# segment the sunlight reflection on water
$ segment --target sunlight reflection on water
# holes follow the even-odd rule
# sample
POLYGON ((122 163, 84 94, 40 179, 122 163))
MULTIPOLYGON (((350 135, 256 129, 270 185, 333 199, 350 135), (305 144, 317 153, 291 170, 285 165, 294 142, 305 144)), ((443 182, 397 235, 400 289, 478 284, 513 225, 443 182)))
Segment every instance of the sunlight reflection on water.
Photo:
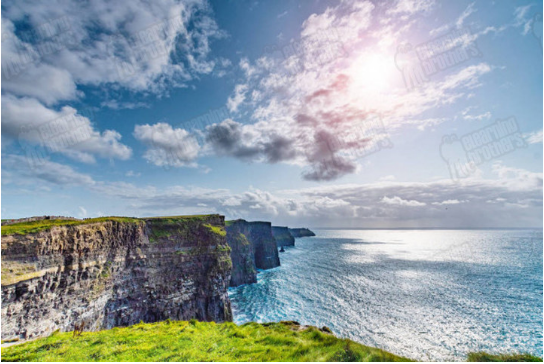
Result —
POLYGON ((235 323, 295 320, 305 324, 330 327, 337 335, 350 338, 367 345, 376 346, 400 355, 422 360, 464 360, 469 351, 512 352, 528 352, 542 356, 542 232, 525 230, 496 231, 446 230, 316 230, 317 237, 296 239, 296 246, 281 254, 281 267, 259 273, 258 283, 234 288, 229 291, 233 307, 235 323))

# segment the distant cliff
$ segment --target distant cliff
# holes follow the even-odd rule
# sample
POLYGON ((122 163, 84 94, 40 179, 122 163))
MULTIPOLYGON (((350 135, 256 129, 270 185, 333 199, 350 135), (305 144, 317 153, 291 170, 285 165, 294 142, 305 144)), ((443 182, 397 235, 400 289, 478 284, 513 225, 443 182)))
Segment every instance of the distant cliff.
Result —
POLYGON ((277 247, 286 246, 294 246, 295 244, 295 239, 291 234, 288 228, 289 227, 272 226, 272 233, 276 241, 277 247))
POLYGON ((315 236, 315 233, 314 233, 310 230, 306 228, 290 228, 289 231, 293 237, 297 238, 302 237, 310 237, 315 236))
POLYGON ((247 222, 243 220, 237 220, 232 222, 227 222, 226 227, 227 237, 227 241, 231 249, 231 259, 233 263, 233 267, 230 282, 230 286, 234 287, 245 284, 256 283, 257 281, 257 273, 255 263, 255 256, 254 247, 247 237, 249 226, 247 222))
POLYGON ((243 220, 233 220, 226 223, 227 241, 231 249, 231 259, 233 263, 233 268, 231 282, 231 286, 237 286, 243 284, 256 282, 256 269, 268 269, 276 267, 280 265, 279 257, 270 222, 250 222, 243 220))
POLYGON ((204 321, 231 321, 232 315, 227 292, 232 266, 224 228, 224 217, 217 215, 144 219, 117 218, 88 220, 84 222, 67 222, 62 226, 36 227, 30 225, 35 231, 27 233, 17 225, 3 226, 2 234, 2 339, 16 337, 25 339, 49 334, 58 329, 65 331, 73 330, 75 324, 84 324, 85 331, 131 325, 141 321, 152 322, 168 319, 183 320, 194 318, 204 321))

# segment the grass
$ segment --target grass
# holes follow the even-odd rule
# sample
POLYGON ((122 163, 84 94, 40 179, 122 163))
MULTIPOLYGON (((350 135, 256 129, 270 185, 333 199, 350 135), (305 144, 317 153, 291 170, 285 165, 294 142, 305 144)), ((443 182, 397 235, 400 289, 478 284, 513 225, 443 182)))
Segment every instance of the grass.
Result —
MULTIPOLYGON (((293 322, 268 323, 264 324, 248 323, 240 326, 230 323, 217 324, 213 322, 183 321, 173 321, 167 320, 159 323, 146 324, 142 323, 129 327, 93 332, 84 332, 79 336, 69 333, 54 332, 51 336, 22 344, 2 348, 2 361, 190 361, 411 361, 376 348, 365 346, 347 339, 341 339, 333 336, 328 328, 302 327, 293 322)), ((496 355, 481 352, 468 354, 468 361, 497 362, 497 361, 510 362, 542 361, 542 359, 528 354, 502 354, 496 355)))
POLYGON ((224 227, 216 226, 209 224, 204 224, 204 226, 211 230, 214 233, 223 237, 225 237, 227 234, 224 227))
POLYGON ((491 354, 484 352, 479 352, 475 353, 469 353, 467 361, 472 362, 542 362, 542 358, 537 357, 530 354, 491 354))
POLYGON ((313 327, 309 327, 303 330, 297 324, 290 322, 264 324, 250 323, 239 326, 232 323, 216 324, 212 322, 184 321, 167 321, 151 324, 139 324, 125 328, 117 328, 96 332, 85 332, 76 337, 71 333, 55 333, 48 337, 23 344, 2 348, 2 361, 9 361, 408 361, 408 359, 374 348, 364 346, 347 339, 341 339, 313 327))
POLYGON ((68 226, 89 224, 109 221, 124 222, 137 222, 142 221, 137 218, 127 217, 101 217, 84 220, 43 220, 27 222, 17 223, 10 225, 5 225, 1 227, 1 235, 3 236, 17 234, 21 235, 33 233, 51 229, 54 226, 68 226))
POLYGON ((157 220, 161 219, 174 221, 183 219, 190 220, 204 220, 206 217, 214 215, 182 215, 180 216, 154 217, 148 218, 120 217, 115 216, 107 217, 101 217, 84 220, 43 220, 27 222, 17 223, 9 225, 5 225, 1 227, 1 235, 3 236, 16 234, 23 235, 51 229, 54 226, 65 226, 82 225, 109 221, 124 222, 130 222, 134 223, 146 220, 157 220))

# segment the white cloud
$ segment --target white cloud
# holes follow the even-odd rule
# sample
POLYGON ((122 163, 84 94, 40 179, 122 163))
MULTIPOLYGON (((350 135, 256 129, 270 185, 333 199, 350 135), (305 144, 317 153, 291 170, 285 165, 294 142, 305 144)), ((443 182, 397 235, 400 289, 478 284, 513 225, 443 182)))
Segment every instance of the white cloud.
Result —
POLYGON ((456 199, 452 199, 454 200, 447 200, 440 202, 434 202, 431 204, 436 205, 453 205, 462 203, 467 201, 460 201, 456 199))
POLYGON ((2 67, 22 62, 21 50, 39 61, 26 65, 7 82, 3 82, 2 89, 23 96, 33 96, 48 104, 75 97, 75 84, 92 85, 115 83, 133 91, 162 92, 166 86, 181 86, 199 74, 212 72, 216 61, 208 59, 211 39, 224 36, 211 16, 209 5, 203 0, 190 1, 164 0, 156 1, 151 5, 144 1, 132 1, 130 5, 100 0, 83 3, 71 0, 59 0, 53 8, 32 0, 23 0, 15 6, 7 5, 2 13, 3 35, 9 35, 2 61, 2 67), (38 29, 51 24, 58 27, 56 43, 46 52, 45 41, 39 37, 19 38, 14 35, 14 22, 27 22, 31 29, 38 29))
POLYGON ((522 28, 522 34, 527 35, 530 31, 532 26, 533 20, 532 16, 527 17, 530 9, 534 4, 530 4, 528 5, 516 7, 514 13, 515 19, 513 23, 513 26, 522 28))
POLYGON ((366 184, 332 185, 301 189, 270 192, 252 188, 240 193, 233 193, 226 189, 212 189, 190 186, 171 186, 158 189, 151 186, 138 186, 133 183, 96 181, 89 176, 78 172, 70 167, 48 161, 42 168, 29 168, 22 156, 6 155, 3 159, 2 167, 3 187, 6 192, 18 185, 39 185, 43 187, 55 186, 64 188, 81 187, 99 195, 114 200, 124 214, 146 216, 204 213, 223 213, 229 218, 241 218, 270 221, 274 223, 292 226, 363 227, 466 227, 542 226, 542 174, 505 166, 500 163, 494 164, 494 171, 500 179, 473 178, 456 182, 446 179, 427 182, 396 182, 392 181, 366 184))
POLYGON ((397 196, 395 196, 391 198, 384 196, 382 200, 383 203, 392 205, 396 205, 414 207, 419 207, 424 206, 427 204, 414 200, 405 200, 397 196))
POLYGON ((49 184, 63 187, 76 186, 85 186, 89 187, 94 185, 95 181, 89 176, 78 172, 69 166, 53 162, 46 160, 42 160, 37 166, 34 161, 18 155, 2 155, 2 183, 5 185, 42 185, 44 182, 49 184))
MULTIPOLYGON (((304 21, 299 39, 293 39, 282 49, 265 55, 253 62, 243 58, 239 65, 246 76, 245 80, 237 84, 227 102, 232 118, 207 129, 214 136, 208 139, 208 148, 218 155, 268 163, 287 163, 303 167, 302 178, 309 180, 334 180, 359 170, 358 160, 384 148, 391 147, 390 137, 403 126, 410 125, 422 130, 446 121, 447 117, 422 117, 425 112, 452 104, 474 92, 481 84, 481 77, 493 69, 484 63, 466 65, 427 82, 409 93, 402 83, 402 76, 395 64, 395 53, 400 34, 413 24, 414 16, 431 9, 433 1, 397 1, 389 12, 376 11, 372 2, 342 2, 336 6, 329 6, 323 13, 311 15, 304 21), (378 31, 370 24, 378 24, 383 27, 378 31), (247 115, 252 116, 249 123, 244 120, 247 115)), ((465 18, 473 11, 469 6, 465 18)))
POLYGON ((131 177, 137 177, 141 176, 141 173, 137 173, 131 170, 130 170, 124 174, 126 175, 124 176, 131 177))
POLYGON ((527 142, 527 143, 531 144, 535 144, 542 143, 543 139, 543 130, 541 129, 542 130, 535 131, 528 133, 524 134, 523 136, 527 142))
MULTIPOLYGON (((72 107, 60 103, 78 100, 85 94, 77 86, 105 86, 141 93, 164 93, 171 87, 182 87, 199 75, 212 73, 216 67, 228 67, 225 59, 210 60, 210 41, 224 36, 213 19, 209 4, 204 0, 181 1, 177 0, 159 0, 152 3, 136 0, 129 4, 100 0, 85 2, 58 0, 53 7, 33 0, 23 0, 13 4, 4 4, 2 11, 2 124, 4 141, 15 138, 30 144, 40 144, 50 152, 63 154, 82 162, 94 162, 96 156, 106 158, 129 159, 132 149, 120 143, 121 135, 114 130, 96 131, 90 120, 72 107), (20 132, 22 128, 36 127, 63 118, 63 136, 40 135, 43 131, 20 132)), ((116 109, 146 107, 145 103, 105 100, 101 106, 116 109)), ((165 163, 160 149, 148 152, 148 158, 156 163, 165 163)), ((180 156, 181 161, 188 156, 180 156)))
POLYGON ((379 180, 382 181, 394 181, 396 179, 394 175, 386 175, 388 176, 380 177, 379 180))
POLYGON ((2 98, 2 136, 18 141, 24 152, 29 153, 38 150, 42 154, 61 153, 73 159, 85 162, 95 162, 95 156, 103 158, 111 158, 125 160, 130 158, 132 152, 130 148, 120 142, 122 136, 114 130, 106 130, 102 132, 95 130, 89 118, 78 113, 74 108, 67 106, 62 107, 59 111, 47 108, 34 98, 17 98, 6 94, 2 98))
POLYGON ((179 128, 174 129, 171 125, 164 123, 159 123, 152 125, 136 125, 134 131, 134 137, 146 145, 147 149, 143 157, 150 162, 158 166, 182 167, 185 166, 197 166, 194 162, 200 150, 200 147, 195 137, 189 134, 186 130, 179 128))
POLYGON ((243 84, 239 84, 235 86, 234 91, 234 95, 228 98, 227 102, 227 106, 230 112, 237 112, 239 107, 245 99, 248 88, 247 85, 243 84))

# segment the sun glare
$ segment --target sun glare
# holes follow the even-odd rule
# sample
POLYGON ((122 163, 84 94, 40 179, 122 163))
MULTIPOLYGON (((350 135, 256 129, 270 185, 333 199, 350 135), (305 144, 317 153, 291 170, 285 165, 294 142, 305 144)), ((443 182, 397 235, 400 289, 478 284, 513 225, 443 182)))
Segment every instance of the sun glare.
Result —
POLYGON ((359 90, 372 94, 377 93, 382 93, 390 89, 393 85, 395 68, 392 57, 387 57, 380 54, 372 54, 364 57, 359 60, 352 69, 354 84, 359 90))

